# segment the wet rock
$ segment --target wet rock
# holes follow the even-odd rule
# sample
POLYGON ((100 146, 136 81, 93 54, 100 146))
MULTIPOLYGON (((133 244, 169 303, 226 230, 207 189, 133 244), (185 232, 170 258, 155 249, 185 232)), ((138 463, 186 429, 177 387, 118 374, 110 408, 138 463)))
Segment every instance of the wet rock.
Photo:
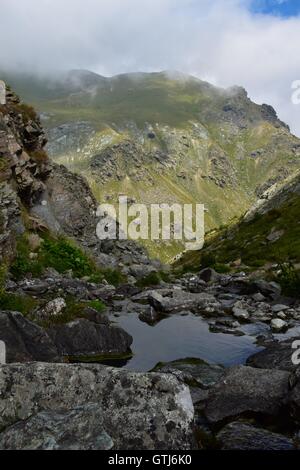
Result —
POLYGON ((101 409, 97 404, 89 403, 77 407, 69 411, 44 411, 36 414, 25 421, 21 421, 13 425, 0 434, 0 449, 5 450, 108 450, 112 448, 114 444, 111 438, 103 428, 103 418, 101 409))
POLYGON ((209 396, 205 410, 205 414, 208 420, 212 423, 220 422, 225 419, 237 417, 246 413, 258 414, 269 416, 276 416, 280 411, 283 405, 283 401, 288 392, 288 372, 275 370, 255 369, 251 367, 241 366, 236 366, 227 370, 219 383, 214 386, 210 391, 209 396))
MULTIPOLYGON (((0 429, 4 432, 9 426, 16 425, 24 426, 25 422, 42 412, 64 413, 90 403, 96 404, 102 412, 103 428, 110 436, 116 449, 148 449, 163 450, 180 449, 185 450, 193 448, 194 442, 192 429, 193 425, 194 411, 188 387, 169 374, 151 374, 131 373, 127 371, 98 365, 68 364, 48 364, 34 363, 25 365, 17 364, 0 366, 0 429)), ((41 436, 32 432, 32 440, 23 436, 27 446, 34 446, 35 438, 42 446, 41 436)), ((95 430, 93 424, 98 425, 91 416, 85 424, 84 431, 89 428, 95 430)), ((78 439, 89 439, 78 428, 78 439)), ((42 422, 39 415, 37 422, 42 422)), ((95 416, 95 408, 91 413, 95 416)))
POLYGON ((59 360, 59 355, 56 347, 54 343, 45 331, 39 326, 23 317, 21 313, 6 311, 0 311, 0 339, 6 343, 6 359, 8 363, 17 362, 43 361, 47 362, 59 360))
POLYGON ((264 429, 246 423, 238 422, 233 422, 224 427, 218 434, 217 438, 223 450, 244 450, 248 451, 257 450, 267 450, 269 451, 292 450, 296 448, 292 440, 282 435, 274 433, 264 429))
POLYGON ((78 319, 69 323, 60 325, 55 325, 48 329, 47 331, 62 356, 91 356, 115 354, 124 354, 128 352, 132 343, 132 337, 121 328, 104 324, 94 323, 85 319, 78 319))
POLYGON ((149 324, 153 324, 157 322, 160 317, 158 312, 151 306, 149 305, 144 305, 146 306, 142 306, 142 311, 139 315, 139 319, 144 322, 149 324))

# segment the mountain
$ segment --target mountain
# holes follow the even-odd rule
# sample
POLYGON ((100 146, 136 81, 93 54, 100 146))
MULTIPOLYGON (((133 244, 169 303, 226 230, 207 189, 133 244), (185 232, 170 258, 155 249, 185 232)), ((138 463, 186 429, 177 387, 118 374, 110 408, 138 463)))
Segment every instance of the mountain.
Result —
MULTIPOLYGON (((287 125, 280 121, 272 107, 253 103, 243 88, 220 89, 193 77, 174 72, 124 74, 108 78, 86 71, 77 70, 69 72, 57 80, 32 77, 2 75, 26 100, 30 100, 39 111, 49 139, 48 152, 55 161, 64 164, 70 169, 86 176, 97 200, 117 202, 119 194, 125 194, 133 201, 147 203, 204 203, 206 207, 206 230, 215 228, 245 213, 261 194, 275 183, 279 183, 299 169, 300 140, 291 134, 287 125)), ((167 262, 183 249, 182 244, 171 242, 163 247, 147 241, 147 247, 152 255, 158 255, 167 262)))
POLYGON ((206 244, 202 252, 186 253, 177 263, 176 269, 188 270, 193 269, 198 270, 202 266, 210 265, 220 270, 241 269, 241 268, 252 271, 257 269, 265 271, 265 275, 271 276, 275 273, 283 285, 293 294, 299 295, 300 281, 300 226, 299 222, 300 204, 300 172, 298 171, 295 175, 287 179, 283 186, 275 184, 261 195, 261 197, 245 215, 236 223, 212 232, 207 236, 206 244))

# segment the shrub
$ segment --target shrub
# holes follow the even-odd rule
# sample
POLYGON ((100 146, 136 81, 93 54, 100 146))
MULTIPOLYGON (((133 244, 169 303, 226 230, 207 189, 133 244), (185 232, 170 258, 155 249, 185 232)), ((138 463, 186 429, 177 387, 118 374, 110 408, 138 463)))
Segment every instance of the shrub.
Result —
POLYGON ((284 294, 295 297, 300 297, 300 275, 298 271, 297 272, 292 263, 287 264, 281 264, 280 266, 281 272, 278 277, 279 282, 282 288, 284 294))

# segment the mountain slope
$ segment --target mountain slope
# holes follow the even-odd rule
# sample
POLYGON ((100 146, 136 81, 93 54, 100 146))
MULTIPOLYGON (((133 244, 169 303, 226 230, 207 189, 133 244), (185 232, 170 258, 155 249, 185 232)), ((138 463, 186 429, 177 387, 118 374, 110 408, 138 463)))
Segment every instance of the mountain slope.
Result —
MULTIPOLYGON (((299 168, 300 142, 277 117, 272 107, 265 105, 260 106, 252 103, 244 89, 237 87, 226 90, 220 89, 192 77, 174 73, 128 74, 107 78, 85 71, 72 71, 58 81, 44 81, 27 77, 5 77, 23 97, 32 101, 40 112, 49 139, 48 150, 53 159, 86 176, 98 200, 116 203, 119 194, 125 194, 133 200, 146 203, 204 203, 206 207, 206 226, 207 230, 225 223, 246 211, 261 193, 274 183, 285 179, 299 168)), ((167 261, 183 249, 183 245, 171 243, 163 249, 167 261)), ((148 243, 148 248, 154 256, 161 252, 161 246, 148 243)))
POLYGON ((218 231, 212 232, 207 238, 205 248, 200 252, 186 253, 176 265, 176 269, 198 269, 206 264, 223 268, 224 264, 239 267, 244 265, 254 269, 264 267, 272 267, 273 263, 294 266, 299 270, 300 256, 300 226, 299 222, 300 206, 300 172, 292 178, 288 179, 283 187, 275 185, 263 194, 261 199, 254 205, 238 223, 218 231))

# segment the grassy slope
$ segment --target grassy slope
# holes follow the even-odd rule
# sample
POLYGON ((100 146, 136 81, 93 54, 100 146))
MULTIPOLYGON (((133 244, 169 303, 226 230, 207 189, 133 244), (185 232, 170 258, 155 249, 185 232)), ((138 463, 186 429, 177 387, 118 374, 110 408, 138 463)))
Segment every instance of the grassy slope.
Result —
POLYGON ((207 239, 204 249, 200 252, 186 253, 176 265, 176 269, 199 269, 201 265, 210 264, 221 265, 231 263, 239 259, 246 265, 253 269, 271 263, 285 263, 290 262, 294 264, 300 263, 300 225, 299 221, 300 207, 300 192, 297 188, 288 188, 286 196, 279 200, 275 195, 274 200, 266 202, 266 209, 258 212, 250 219, 243 219, 236 224, 210 234, 207 239), (281 232, 280 238, 272 242, 267 239, 272 232, 281 232))

